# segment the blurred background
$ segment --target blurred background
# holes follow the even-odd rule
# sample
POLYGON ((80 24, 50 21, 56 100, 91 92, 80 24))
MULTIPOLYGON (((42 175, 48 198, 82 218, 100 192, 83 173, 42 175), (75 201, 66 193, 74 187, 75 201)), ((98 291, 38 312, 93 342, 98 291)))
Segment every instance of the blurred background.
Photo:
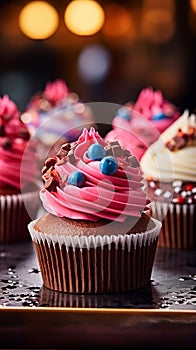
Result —
POLYGON ((0 95, 7 94, 16 102, 19 108, 23 110, 33 94, 44 89, 47 82, 60 78, 64 80, 71 90, 77 93, 84 102, 108 102, 122 104, 136 99, 141 89, 148 86, 162 90, 165 97, 177 105, 182 112, 186 107, 192 112, 196 106, 195 72, 196 52, 196 0, 135 0, 125 1, 105 0, 91 1, 95 6, 88 7, 88 3, 81 0, 71 1, 62 0, 38 1, 21 0, 15 1, 7 0, 1 1, 0 20, 0 95))

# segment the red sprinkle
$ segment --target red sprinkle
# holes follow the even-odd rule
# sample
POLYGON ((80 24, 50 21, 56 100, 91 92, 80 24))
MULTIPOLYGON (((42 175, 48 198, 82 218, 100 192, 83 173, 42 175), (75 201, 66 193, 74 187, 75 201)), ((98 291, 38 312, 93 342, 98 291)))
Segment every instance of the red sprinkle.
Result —
POLYGON ((185 190, 187 191, 191 191, 194 187, 195 186, 191 184, 187 184, 186 186, 185 184, 185 190))
POLYGON ((177 197, 177 201, 179 204, 183 204, 184 202, 184 198, 183 198, 180 196, 177 197))

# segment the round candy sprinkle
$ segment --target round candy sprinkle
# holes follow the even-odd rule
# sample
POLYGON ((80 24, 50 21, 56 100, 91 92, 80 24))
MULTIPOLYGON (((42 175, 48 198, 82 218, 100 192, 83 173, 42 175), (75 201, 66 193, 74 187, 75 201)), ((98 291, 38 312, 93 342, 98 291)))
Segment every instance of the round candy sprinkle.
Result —
POLYGON ((186 192, 187 191, 191 191, 194 187, 194 185, 190 184, 186 184, 185 187, 186 192))
POLYGON ((107 175, 111 175, 115 173, 118 167, 118 164, 115 158, 111 156, 109 156, 102 158, 102 160, 100 162, 100 169, 103 174, 107 175))
POLYGON ((152 116, 152 120, 156 121, 157 120, 161 120, 167 118, 167 116, 162 112, 155 114, 152 116))
POLYGON ((85 180, 85 176, 79 171, 75 171, 73 172, 69 175, 67 180, 68 184, 79 187, 82 187, 83 183, 84 185, 85 180))
POLYGON ((116 115, 117 116, 118 116, 128 121, 130 121, 131 117, 130 113, 128 109, 124 107, 121 107, 117 110, 116 115))
POLYGON ((89 158, 93 160, 101 160, 104 156, 105 158, 106 152, 103 146, 99 144, 91 144, 93 145, 89 146, 88 151, 87 153, 89 158))
POLYGON ((184 203, 184 199, 180 196, 178 196, 177 199, 177 203, 182 204, 184 203))

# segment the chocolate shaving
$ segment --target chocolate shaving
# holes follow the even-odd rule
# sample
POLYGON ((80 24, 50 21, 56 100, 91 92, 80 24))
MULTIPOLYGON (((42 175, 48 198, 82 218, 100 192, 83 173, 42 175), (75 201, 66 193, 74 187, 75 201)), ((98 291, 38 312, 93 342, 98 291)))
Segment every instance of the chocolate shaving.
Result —
POLYGON ((125 159, 129 159, 127 158, 131 156, 131 155, 130 151, 126 149, 123 149, 123 156, 125 159))
POLYGON ((67 155, 71 148, 71 147, 70 143, 67 143, 63 144, 57 154, 57 157, 61 160, 59 161, 58 161, 57 165, 61 165, 65 163, 67 159, 66 158, 67 155))
POLYGON ((119 146, 120 146, 119 142, 117 141, 110 141, 109 143, 110 147, 119 146))
POLYGON ((50 168, 50 167, 55 165, 57 161, 56 157, 51 157, 47 158, 45 162, 45 166, 48 168, 50 168))
POLYGON ((1 124, 0 127, 0 137, 2 137, 6 136, 5 128, 4 125, 1 124))
POLYGON ((24 129, 20 129, 18 134, 19 138, 22 138, 24 140, 29 140, 30 138, 30 132, 29 134, 28 130, 24 129))
POLYGON ((75 160, 74 151, 75 150, 71 149, 68 154, 67 157, 69 162, 73 164, 75 163, 75 160))
POLYGON ((4 138, 4 139, 2 143, 2 147, 6 150, 10 149, 12 145, 12 140, 8 138, 4 138))
POLYGON ((61 146, 61 150, 66 151, 67 151, 67 154, 71 148, 71 147, 70 143, 66 143, 61 146))
POLYGON ((134 156, 132 155, 128 157, 128 161, 130 165, 134 168, 136 168, 140 166, 139 162, 137 158, 134 156))
POLYGON ((60 176, 54 167, 55 166, 51 166, 48 170, 47 167, 45 167, 42 169, 42 173, 44 170, 44 173, 42 177, 45 183, 44 185, 45 189, 46 189, 51 192, 52 191, 56 191, 56 188, 58 185, 59 187, 62 182, 60 176))
POLYGON ((166 143, 166 145, 170 151, 174 151, 185 147, 187 143, 185 138, 184 137, 176 136, 172 139, 172 140, 166 143))
POLYGON ((49 178, 51 175, 51 173, 54 168, 52 165, 50 168, 47 168, 45 165, 42 169, 42 173, 44 176, 42 177, 46 179, 49 178))
POLYGON ((67 156, 64 157, 61 158, 61 160, 60 158, 56 164, 59 166, 60 166, 66 163, 67 161, 67 156))
POLYGON ((171 151, 176 151, 194 143, 196 139, 196 128, 192 126, 189 126, 188 128, 188 132, 184 132, 180 129, 179 128, 177 133, 172 139, 165 143, 165 146, 171 151))
POLYGON ((60 149, 57 154, 57 157, 61 160, 67 156, 68 152, 66 150, 60 149))
POLYGON ((48 190, 50 192, 56 192, 56 189, 59 184, 58 180, 54 177, 50 176, 52 177, 48 177, 50 178, 46 181, 44 186, 46 190, 48 190))
POLYGON ((120 145, 116 145, 112 147, 112 149, 114 156, 119 157, 121 157, 122 153, 122 147, 121 149, 120 145))
POLYGON ((107 156, 113 155, 113 153, 112 149, 110 145, 108 145, 104 147, 106 152, 107 156))

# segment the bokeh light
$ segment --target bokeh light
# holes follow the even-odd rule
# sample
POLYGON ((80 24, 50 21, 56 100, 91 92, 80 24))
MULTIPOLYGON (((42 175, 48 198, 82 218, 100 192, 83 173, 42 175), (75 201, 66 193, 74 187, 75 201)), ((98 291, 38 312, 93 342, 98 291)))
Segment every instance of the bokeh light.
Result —
POLYGON ((19 15, 18 21, 21 31, 28 37, 32 39, 46 39, 53 35, 57 29, 59 24, 59 18, 58 14, 56 10, 53 6, 48 3, 44 1, 33 1, 24 6, 19 15))
POLYGON ((77 64, 79 73, 85 81, 92 83, 94 83, 100 81, 105 78, 110 68, 111 60, 110 54, 106 48, 100 45, 89 45, 82 50, 78 58, 78 62, 77 64))
POLYGON ((193 11, 196 12, 196 0, 190 0, 190 6, 193 11))
POLYGON ((121 5, 117 4, 107 4, 105 8, 106 20, 103 29, 103 33, 107 36, 111 38, 119 38, 124 36, 130 33, 130 31, 133 32, 133 22, 131 16, 131 14, 128 9, 127 9, 121 5))
POLYGON ((151 41, 156 43, 160 43, 165 42, 172 38, 175 32, 175 25, 172 13, 165 9, 160 8, 160 9, 156 8, 154 9, 150 9, 145 11, 142 18, 141 23, 141 32, 143 36, 151 41))
POLYGON ((74 0, 69 3, 65 10, 64 15, 64 20, 67 27, 71 32, 77 35, 85 36, 92 35, 98 32, 102 27, 104 23, 105 18, 105 14, 103 8, 96 1, 92 0, 82 0, 78 1, 74 0))

